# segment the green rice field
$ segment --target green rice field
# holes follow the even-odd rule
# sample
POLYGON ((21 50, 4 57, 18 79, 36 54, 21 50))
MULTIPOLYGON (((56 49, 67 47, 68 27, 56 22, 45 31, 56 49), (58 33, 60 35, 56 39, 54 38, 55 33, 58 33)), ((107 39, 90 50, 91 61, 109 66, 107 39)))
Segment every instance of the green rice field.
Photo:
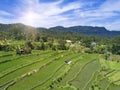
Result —
POLYGON ((44 50, 46 51, 39 50, 35 50, 31 53, 33 54, 20 55, 16 55, 14 51, 8 52, 6 52, 0 51, 0 90, 120 90, 120 63, 113 60, 110 61, 103 58, 103 55, 97 54, 76 53, 68 50, 64 51, 64 50, 59 51, 44 50))

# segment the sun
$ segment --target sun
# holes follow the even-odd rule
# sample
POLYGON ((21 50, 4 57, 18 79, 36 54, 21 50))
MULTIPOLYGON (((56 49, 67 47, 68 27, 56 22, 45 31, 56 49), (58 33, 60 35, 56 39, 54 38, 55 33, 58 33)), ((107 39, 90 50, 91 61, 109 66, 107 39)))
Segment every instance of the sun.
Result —
POLYGON ((23 22, 24 23, 30 25, 34 25, 34 24, 36 20, 37 16, 33 11, 29 11, 25 13, 24 14, 22 18, 21 18, 23 22))
POLYGON ((35 17, 34 12, 28 11, 30 12, 27 12, 25 16, 25 20, 30 23, 32 23, 33 22, 35 17))

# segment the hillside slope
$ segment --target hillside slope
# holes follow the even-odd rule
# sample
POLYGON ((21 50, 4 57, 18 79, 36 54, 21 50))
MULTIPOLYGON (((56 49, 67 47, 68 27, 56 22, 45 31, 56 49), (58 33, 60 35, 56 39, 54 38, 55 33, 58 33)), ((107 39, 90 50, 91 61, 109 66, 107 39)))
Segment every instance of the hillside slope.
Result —
POLYGON ((102 37, 114 37, 120 35, 120 31, 110 31, 103 27, 99 27, 85 26, 80 26, 66 27, 68 28, 60 26, 58 26, 50 28, 50 30, 55 31, 56 30, 60 30, 66 32, 70 31, 68 32, 72 31, 70 32, 75 32, 86 35, 90 35, 102 37))
POLYGON ((103 27, 99 27, 87 26, 80 26, 66 27, 59 26, 53 27, 46 29, 48 28, 41 28, 39 27, 37 28, 30 26, 19 23, 15 23, 17 24, 0 24, 0 32, 11 32, 11 29, 13 32, 13 29, 16 30, 24 32, 32 32, 37 30, 38 31, 41 33, 49 33, 47 34, 54 33, 75 33, 87 35, 91 35, 101 37, 114 37, 120 35, 120 31, 110 31, 103 27))

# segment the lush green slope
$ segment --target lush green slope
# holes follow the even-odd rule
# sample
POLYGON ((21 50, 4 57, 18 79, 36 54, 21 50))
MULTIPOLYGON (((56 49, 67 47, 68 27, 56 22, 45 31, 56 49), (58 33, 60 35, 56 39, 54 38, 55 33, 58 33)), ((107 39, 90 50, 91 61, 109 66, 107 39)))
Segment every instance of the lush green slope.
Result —
POLYGON ((65 27, 59 26, 48 28, 50 29, 44 28, 37 28, 30 26, 25 25, 23 24, 18 23, 14 24, 0 24, 0 32, 1 32, 0 34, 3 38, 5 34, 6 35, 8 35, 4 32, 9 32, 10 34, 11 35, 16 34, 17 36, 15 38, 21 39, 21 36, 23 36, 27 34, 28 32, 29 34, 32 33, 37 30, 42 33, 50 33, 48 34, 52 33, 56 34, 57 33, 62 33, 60 34, 69 33, 77 33, 86 35, 90 35, 102 37, 114 37, 120 35, 120 32, 118 31, 110 31, 103 27, 99 27, 95 26, 97 27, 89 26, 81 26, 65 27))
MULTIPOLYGON (((13 52, 8 52, 6 53, 1 51, 0 54, 0 90, 120 90, 120 63, 115 61, 108 61, 104 60, 103 55, 95 54, 76 53, 71 51, 52 51, 48 50, 50 51, 33 51, 32 54, 26 55, 17 55, 13 52), (65 63, 66 59, 67 60, 73 61, 69 64, 65 63)), ((114 55, 112 59, 116 58, 114 55)))

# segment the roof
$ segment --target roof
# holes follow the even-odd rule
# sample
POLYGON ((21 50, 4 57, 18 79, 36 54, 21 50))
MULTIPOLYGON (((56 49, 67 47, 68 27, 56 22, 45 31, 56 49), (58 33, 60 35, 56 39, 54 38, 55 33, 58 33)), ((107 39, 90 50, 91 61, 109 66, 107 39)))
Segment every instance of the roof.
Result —
POLYGON ((69 40, 66 40, 67 43, 71 43, 73 41, 69 40))
POLYGON ((71 62, 71 60, 66 60, 65 63, 70 64, 71 62))

